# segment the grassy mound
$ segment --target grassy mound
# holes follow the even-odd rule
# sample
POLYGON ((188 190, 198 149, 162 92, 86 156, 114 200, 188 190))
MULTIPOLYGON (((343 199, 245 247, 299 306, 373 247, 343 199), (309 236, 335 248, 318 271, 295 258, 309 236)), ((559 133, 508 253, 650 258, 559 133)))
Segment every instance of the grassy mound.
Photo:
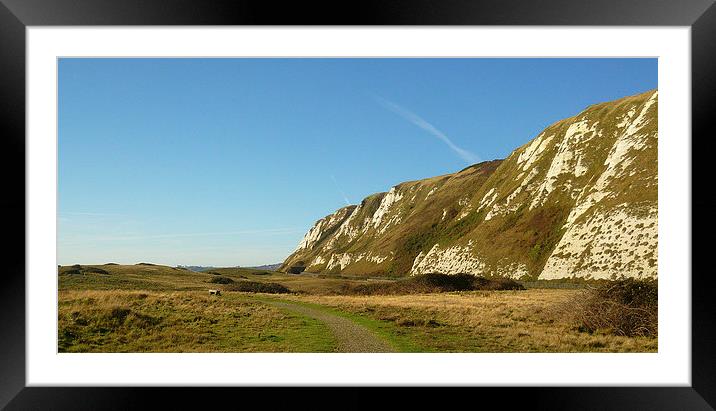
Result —
POLYGON ((523 286, 514 280, 501 278, 495 279, 489 279, 479 276, 463 273, 450 275, 438 273, 427 274, 414 276, 407 279, 391 282, 351 285, 347 284, 339 290, 339 294, 354 295, 387 295, 392 294, 399 295, 410 294, 484 290, 524 290, 523 286))
POLYGON ((643 336, 656 337, 658 333, 658 285, 656 280, 644 280, 626 279, 602 284, 589 289, 569 303, 567 308, 573 313, 578 329, 582 331, 592 333, 596 332, 624 336, 643 336))
POLYGON ((280 284, 276 283, 268 283, 252 281, 241 281, 237 282, 224 289, 228 291, 253 292, 254 293, 263 293, 280 294, 291 293, 291 290, 280 284))
POLYGON ((87 273, 104 274, 106 275, 110 273, 109 272, 103 269, 102 269, 95 267, 83 267, 82 270, 83 273, 87 273))
POLYGON ((210 283, 221 284, 233 284, 234 280, 230 278, 226 277, 216 276, 218 277, 214 277, 209 280, 210 283))
POLYGON ((87 274, 91 273, 96 274, 102 274, 106 275, 110 273, 103 269, 95 267, 89 266, 84 266, 78 264, 68 267, 59 267, 59 273, 62 274, 73 274, 71 275, 87 274))

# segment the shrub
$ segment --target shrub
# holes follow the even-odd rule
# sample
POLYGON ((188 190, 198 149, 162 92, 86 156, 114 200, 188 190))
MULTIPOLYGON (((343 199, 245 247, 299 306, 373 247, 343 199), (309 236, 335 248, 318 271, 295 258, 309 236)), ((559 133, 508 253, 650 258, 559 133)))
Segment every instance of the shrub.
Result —
POLYGON ((106 271, 106 270, 94 267, 83 267, 82 270, 85 273, 108 274, 110 273, 106 271))
POLYGON ((473 284, 478 282, 480 280, 489 281, 489 280, 469 274, 462 273, 458 274, 450 275, 438 273, 430 273, 422 275, 416 276, 407 281, 415 283, 413 284, 436 288, 442 291, 464 291, 473 289, 473 284))
POLYGON ((288 273, 293 274, 299 274, 306 270, 306 265, 305 261, 300 260, 298 261, 297 261, 285 271, 288 273))
POLYGON ((306 267, 302 266, 290 266, 292 267, 288 268, 287 272, 291 274, 301 274, 304 270, 305 272, 306 267))
POLYGON ((118 321, 118 322, 123 323, 124 321, 130 313, 131 311, 130 309, 121 307, 116 307, 111 310, 110 314, 110 318, 111 318, 118 321))
POLYGON ((226 277, 214 277, 209 280, 210 283, 221 284, 233 284, 234 282, 234 280, 230 278, 226 277))
POLYGON ((267 283, 251 281, 239 281, 226 288, 226 290, 231 291, 251 292, 258 293, 266 293, 279 294, 292 293, 289 289, 282 285, 277 283, 267 283))
POLYGON ((507 278, 500 278, 486 279, 482 277, 477 277, 476 282, 472 285, 478 290, 525 290, 525 287, 520 283, 514 280, 507 278))
POLYGON ((573 310, 578 329, 589 333, 600 332, 623 336, 647 336, 656 337, 658 333, 658 285, 656 280, 644 280, 626 279, 606 283, 590 288, 570 302, 568 309, 573 310))
POLYGON ((373 295, 430 293, 443 292, 484 290, 524 290, 523 286, 514 280, 501 278, 491 279, 464 273, 450 275, 439 273, 428 273, 393 282, 383 282, 353 285, 345 284, 337 293, 342 294, 373 295))

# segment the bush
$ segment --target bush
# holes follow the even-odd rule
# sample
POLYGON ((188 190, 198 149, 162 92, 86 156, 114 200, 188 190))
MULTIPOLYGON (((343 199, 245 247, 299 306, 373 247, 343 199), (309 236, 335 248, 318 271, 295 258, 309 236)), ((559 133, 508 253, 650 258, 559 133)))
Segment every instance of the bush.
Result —
POLYGON ((297 261, 285 271, 288 273, 293 274, 299 274, 306 270, 306 263, 303 261, 297 261))
POLYGON ((451 275, 436 273, 430 273, 422 275, 415 276, 406 281, 422 286, 436 288, 442 291, 462 291, 473 290, 473 283, 479 283, 482 281, 480 280, 489 281, 489 280, 469 274, 462 273, 451 275))
POLYGON ((589 333, 600 332, 623 336, 645 336, 656 337, 658 333, 658 285, 656 280, 644 280, 626 279, 606 283, 590 288, 571 302, 569 309, 573 311, 578 329, 589 333))
POLYGON ((514 280, 506 278, 502 278, 486 279, 482 277, 478 277, 476 281, 473 285, 477 290, 525 290, 525 287, 520 283, 514 280))
POLYGON ((110 273, 106 271, 106 270, 94 267, 83 267, 82 270, 85 273, 108 274, 110 273))
POLYGON ((339 290, 339 294, 375 295, 428 293, 485 290, 524 290, 523 286, 514 280, 501 278, 491 279, 464 273, 450 275, 439 273, 428 273, 393 282, 382 282, 354 285, 346 284, 339 290))
POLYGON ((71 274, 73 275, 82 274, 81 270, 77 269, 70 269, 62 272, 62 274, 71 274))
POLYGON ((130 313, 131 311, 130 309, 121 307, 116 307, 111 310, 110 317, 111 318, 118 321, 119 323, 123 323, 124 321, 130 313))
POLYGON ((266 283, 251 281, 239 281, 226 288, 226 290, 231 291, 251 292, 256 293, 264 293, 279 294, 292 293, 289 289, 282 285, 277 283, 266 283))
POLYGON ((230 278, 226 277, 214 277, 209 280, 210 283, 221 284, 233 284, 234 282, 234 280, 230 278))

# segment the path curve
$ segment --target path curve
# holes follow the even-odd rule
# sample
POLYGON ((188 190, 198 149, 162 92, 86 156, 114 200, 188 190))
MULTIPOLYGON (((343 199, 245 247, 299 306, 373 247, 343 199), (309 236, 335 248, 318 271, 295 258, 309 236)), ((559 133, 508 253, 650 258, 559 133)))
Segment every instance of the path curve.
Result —
POLYGON ((371 353, 388 352, 395 352, 395 350, 386 342, 364 327, 346 318, 302 305, 283 301, 272 301, 268 303, 276 307, 292 311, 302 315, 314 318, 326 324, 333 334, 338 343, 338 352, 352 353, 367 352, 371 353))

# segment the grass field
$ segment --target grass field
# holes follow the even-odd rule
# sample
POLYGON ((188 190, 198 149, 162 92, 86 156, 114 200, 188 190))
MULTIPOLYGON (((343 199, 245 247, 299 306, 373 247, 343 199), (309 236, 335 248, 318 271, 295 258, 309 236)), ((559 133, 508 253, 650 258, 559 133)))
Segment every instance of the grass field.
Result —
POLYGON ((323 320, 284 307, 301 307, 350 320, 391 346, 395 351, 412 352, 655 352, 658 347, 658 338, 616 336, 604 329, 589 333, 580 330, 573 314, 573 302, 580 299, 585 291, 580 284, 524 283, 527 289, 518 291, 466 291, 401 295, 341 295, 347 289, 361 285, 393 282, 398 280, 342 277, 324 278, 308 274, 294 275, 254 269, 222 268, 201 273, 158 265, 60 266, 58 278, 58 351, 63 352, 334 352, 341 342, 323 320), (238 283, 278 284, 291 290, 289 294, 276 294, 230 291, 238 283), (223 289, 221 296, 208 296, 208 289, 223 289), (288 301, 290 306, 274 304, 288 301))
POLYGON ((380 323, 382 329, 391 338, 410 342, 410 351, 433 352, 655 352, 658 347, 657 338, 616 336, 608 333, 591 333, 580 332, 571 320, 571 315, 566 309, 573 298, 578 297, 581 290, 567 289, 529 289, 525 291, 488 291, 389 296, 299 296, 277 297, 316 304, 380 323))
POLYGON ((59 341, 58 348, 60 352, 333 352, 336 343, 325 325, 314 319, 294 315, 236 294, 223 295, 218 297, 195 291, 145 292, 131 291, 88 290, 84 291, 61 291, 59 295, 59 341))

